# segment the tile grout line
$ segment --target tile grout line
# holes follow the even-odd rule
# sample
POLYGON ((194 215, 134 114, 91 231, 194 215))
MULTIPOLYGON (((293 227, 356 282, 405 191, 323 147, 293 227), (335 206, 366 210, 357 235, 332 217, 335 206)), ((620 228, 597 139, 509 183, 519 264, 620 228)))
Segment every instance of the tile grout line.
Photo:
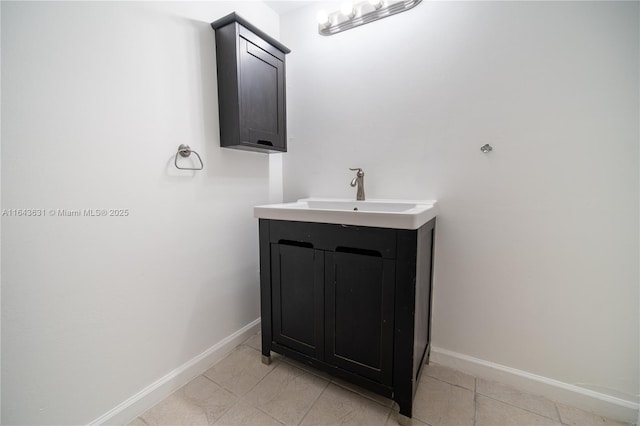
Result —
MULTIPOLYGON (((486 398, 491 399, 498 402, 527 412, 534 415, 551 420, 555 422, 562 423, 562 421, 560 420, 556 420, 551 417, 532 411, 529 409, 516 405, 512 403, 508 402, 486 395, 479 393, 476 392, 476 394, 486 398)), ((551 401, 554 405, 555 408, 555 402, 551 401)))
MULTIPOLYGON (((313 375, 312 373, 305 370, 289 363, 285 361, 287 358, 283 356, 282 359, 272 362, 278 362, 278 365, 274 366, 274 368, 255 384, 241 399, 249 405, 254 408, 267 415, 271 418, 275 420, 282 425, 287 426, 284 422, 274 417, 270 414, 265 411, 260 407, 253 404, 249 401, 245 399, 246 395, 247 395, 255 388, 268 376, 282 363, 286 364, 290 367, 301 371, 305 374, 313 375)), ((326 382, 325 386, 318 396, 313 402, 305 413, 301 420, 296 424, 300 424, 317 401, 317 400, 324 392, 330 381, 322 377, 316 376, 316 377, 320 378, 326 382)))
POLYGON ((477 406, 478 408, 477 399, 477 394, 478 396, 477 389, 477 379, 475 376, 471 376, 473 377, 473 390, 474 396, 473 401, 474 407, 473 422, 473 426, 476 426, 477 422, 477 406))
POLYGON ((244 395, 240 396, 241 399, 246 402, 251 406, 255 408, 259 408, 255 406, 248 401, 245 400, 246 395, 247 395, 253 391, 265 378, 274 372, 280 365, 280 360, 275 360, 270 363, 274 365, 272 369, 265 375, 253 386, 246 392, 245 391, 244 395))
POLYGON ((391 416, 393 412, 393 410, 390 410, 389 414, 388 412, 387 414, 384 425, 389 425, 390 419, 391 421, 391 416))
MULTIPOLYGON (((227 392, 231 395, 236 399, 234 403, 229 407, 215 420, 213 424, 217 424, 220 419, 222 419, 225 415, 242 402, 242 397, 238 396, 230 390, 226 388, 222 385, 216 382, 212 379, 208 377, 203 373, 201 376, 217 386, 221 389, 227 392)), ((218 363, 216 363, 209 368, 211 368, 218 363)))
MULTIPOLYGON (((315 405, 319 399, 324 393, 328 387, 333 381, 313 372, 303 368, 301 368, 291 363, 287 362, 288 358, 285 356, 283 356, 281 361, 287 364, 288 366, 299 369, 305 373, 310 374, 323 380, 326 382, 322 390, 314 400, 306 411, 301 419, 297 424, 300 425, 304 420, 308 414, 315 405)), ((265 378, 275 370, 275 366, 274 369, 262 378, 254 387, 255 388, 265 378)), ((261 409, 250 404, 251 406, 272 417, 261 409)), ((245 345, 247 346, 261 353, 261 351, 249 345, 245 345)), ((277 419, 274 419, 282 424, 284 424, 277 419)), ((252 391, 250 390, 247 394, 252 391)))
MULTIPOLYGON (((391 412, 393 412, 393 403, 389 406, 385 405, 369 396, 347 387, 339 383, 335 382, 336 378, 331 378, 323 377, 321 373, 322 371, 315 368, 311 366, 303 365, 304 369, 287 361, 289 360, 296 361, 283 355, 282 361, 289 365, 300 369, 311 374, 328 381, 329 383, 356 394, 385 408, 390 408, 391 412)), ((256 348, 249 345, 246 345, 247 346, 261 353, 261 350, 256 348)), ((245 345, 245 341, 240 345, 245 345)), ((392 402, 394 401, 390 399, 392 402)))
MULTIPOLYGON (((272 369, 259 380, 246 392, 242 395, 238 395, 223 385, 217 382, 203 373, 202 376, 228 392, 236 398, 236 402, 223 413, 214 423, 215 424, 229 412, 233 408, 243 403, 247 404, 248 406, 257 410, 276 422, 284 426, 288 426, 281 421, 252 403, 245 397, 254 389, 269 375, 279 366, 281 360, 279 359, 271 362, 275 364, 272 369)), ((246 343, 251 337, 237 346, 245 346, 262 354, 262 351, 246 344, 246 343)), ((208 370, 223 361, 221 359, 206 370, 208 370)))
MULTIPOLYGON (((253 386, 246 392, 242 395, 238 395, 223 385, 210 378, 203 373, 202 376, 204 377, 228 392, 232 395, 237 398, 236 402, 223 413, 215 422, 216 423, 226 414, 233 408, 240 404, 242 402, 246 403, 250 407, 254 408, 273 419, 277 422, 285 426, 285 424, 251 403, 251 402, 246 399, 246 395, 247 395, 256 387, 279 366, 280 360, 275 360, 271 363, 274 364, 273 368, 264 376, 253 386)), ((231 355, 232 351, 229 355, 211 366, 209 369, 213 367, 218 364, 231 355)), ((256 349, 248 345, 245 345, 243 341, 238 347, 243 346, 256 350, 256 349)))
MULTIPOLYGON (((390 399, 393 402, 391 406, 387 406, 378 401, 377 401, 369 396, 365 395, 361 393, 356 390, 346 387, 346 386, 336 382, 334 380, 330 380, 330 384, 331 383, 339 387, 362 397, 381 406, 385 408, 389 408, 393 411, 395 401, 394 401, 389 398, 386 399, 390 399)), ((356 386, 358 385, 354 385, 352 386, 356 386)), ((379 395, 382 397, 384 396, 379 395)))
POLYGON ((248 401, 242 400, 246 403, 251 407, 254 408, 264 414, 278 423, 284 426, 287 426, 286 423, 285 423, 274 417, 270 414, 265 411, 259 407, 251 404, 248 401))
MULTIPOLYGON (((479 392, 477 390, 477 378, 473 375, 474 383, 472 392, 474 393, 474 408, 473 425, 476 426, 477 416, 477 396, 482 396, 515 408, 525 411, 534 415, 554 421, 564 425, 564 424, 558 410, 556 402, 548 399, 553 405, 559 420, 547 416, 523 407, 496 398, 479 392)), ((468 388, 427 374, 428 377, 451 386, 470 391, 468 388)), ((538 397, 542 396, 532 394, 522 391, 521 393, 538 397)), ((520 392, 518 389, 515 390, 520 392)))
POLYGON ((325 392, 328 387, 331 383, 332 382, 327 380, 327 382, 322 390, 314 400, 301 419, 297 424, 297 425, 301 425, 304 420, 320 398, 325 392))
POLYGON ((562 424, 564 424, 562 420, 562 417, 560 413, 559 407, 557 402, 553 401, 556 412, 558 416, 559 422, 562 424))
MULTIPOLYGON (((393 410, 393 400, 387 397, 392 403, 390 407, 374 399, 370 396, 360 392, 345 385, 335 381, 336 380, 342 380, 334 377, 332 378, 328 378, 318 373, 325 373, 311 366, 304 365, 298 366, 287 361, 288 360, 297 361, 287 357, 283 357, 283 361, 289 365, 302 370, 317 377, 328 381, 328 382, 357 395, 362 397, 383 407, 384 408, 390 408, 393 410)), ((358 385, 352 384, 353 387, 358 385)), ((328 372, 324 374, 330 375, 328 372)), ((383 398, 386 398, 380 395, 379 396, 383 398)))
POLYGON ((426 376, 428 377, 443 383, 462 389, 475 393, 476 393, 475 388, 475 376, 474 379, 474 389, 470 389, 460 385, 448 382, 439 378, 431 376, 426 376))
MULTIPOLYGON (((475 415, 477 408, 477 395, 479 395, 493 400, 528 412, 535 415, 563 424, 556 402, 542 396, 515 389, 518 392, 527 395, 543 398, 552 403, 553 405, 559 420, 553 418, 514 404, 509 402, 504 401, 477 391, 477 378, 473 375, 474 381, 473 390, 474 394, 474 426, 475 424, 475 415)), ((469 389, 457 384, 451 383, 439 378, 429 375, 427 376, 431 378, 450 385, 456 387, 467 390, 469 389)))
POLYGON ((224 390, 228 392, 234 396, 238 398, 242 398, 224 385, 215 381, 215 380, 207 376, 203 373, 202 376, 204 377, 224 390))

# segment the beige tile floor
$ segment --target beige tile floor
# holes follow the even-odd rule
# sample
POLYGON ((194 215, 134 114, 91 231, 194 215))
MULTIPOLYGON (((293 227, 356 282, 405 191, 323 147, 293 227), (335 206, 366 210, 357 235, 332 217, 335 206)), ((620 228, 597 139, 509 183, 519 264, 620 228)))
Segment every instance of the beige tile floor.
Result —
MULTIPOLYGON (((334 425, 397 426, 397 406, 390 400, 329 376, 321 372, 276 354, 272 355, 273 363, 267 367, 261 363, 260 337, 257 333, 238 347, 224 359, 133 421, 130 426, 151 425, 254 425, 259 426, 280 425, 334 425)), ((435 364, 427 365, 415 397, 413 425, 418 426, 538 426, 554 425, 585 426, 609 426, 625 424, 523 392, 499 383, 481 379, 435 364)))

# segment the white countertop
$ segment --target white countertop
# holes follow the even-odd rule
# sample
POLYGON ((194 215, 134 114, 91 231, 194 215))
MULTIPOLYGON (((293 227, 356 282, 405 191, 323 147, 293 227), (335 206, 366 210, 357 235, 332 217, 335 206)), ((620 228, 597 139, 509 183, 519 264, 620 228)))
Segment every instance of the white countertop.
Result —
POLYGON ((406 200, 374 199, 362 201, 358 201, 351 199, 327 198, 305 198, 295 202, 278 204, 263 205, 254 207, 254 218, 326 223, 401 229, 418 229, 437 215, 436 200, 406 200))

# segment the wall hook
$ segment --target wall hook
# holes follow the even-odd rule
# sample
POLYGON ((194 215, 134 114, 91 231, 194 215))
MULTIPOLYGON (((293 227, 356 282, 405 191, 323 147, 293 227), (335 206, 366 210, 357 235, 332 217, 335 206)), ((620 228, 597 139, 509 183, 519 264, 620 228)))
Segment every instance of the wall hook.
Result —
POLYGON ((202 170, 204 166, 202 160, 200 156, 196 151, 192 150, 189 146, 185 144, 181 144, 178 148, 178 150, 175 156, 174 163, 177 168, 183 170, 202 170), (200 167, 198 168, 186 167, 182 167, 178 166, 178 155, 184 158, 189 157, 193 152, 197 157, 200 163, 200 167))
POLYGON ((484 153, 488 153, 492 151, 493 149, 491 145, 487 144, 485 144, 479 149, 484 153))

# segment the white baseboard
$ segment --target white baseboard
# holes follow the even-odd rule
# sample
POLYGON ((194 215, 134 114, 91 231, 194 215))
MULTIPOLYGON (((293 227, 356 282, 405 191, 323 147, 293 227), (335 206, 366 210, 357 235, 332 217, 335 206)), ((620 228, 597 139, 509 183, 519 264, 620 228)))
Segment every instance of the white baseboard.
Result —
POLYGON ((103 425, 125 425, 146 411, 197 376, 205 372, 210 366, 223 359, 233 349, 259 330, 260 317, 231 335, 225 338, 202 353, 180 366, 98 418, 88 424, 92 426, 103 425))
POLYGON ((431 353, 431 360, 435 363, 468 373, 474 376, 501 382, 534 394, 544 396, 552 400, 586 410, 610 418, 627 422, 634 424, 638 420, 640 404, 555 380, 487 361, 433 346, 431 353))

